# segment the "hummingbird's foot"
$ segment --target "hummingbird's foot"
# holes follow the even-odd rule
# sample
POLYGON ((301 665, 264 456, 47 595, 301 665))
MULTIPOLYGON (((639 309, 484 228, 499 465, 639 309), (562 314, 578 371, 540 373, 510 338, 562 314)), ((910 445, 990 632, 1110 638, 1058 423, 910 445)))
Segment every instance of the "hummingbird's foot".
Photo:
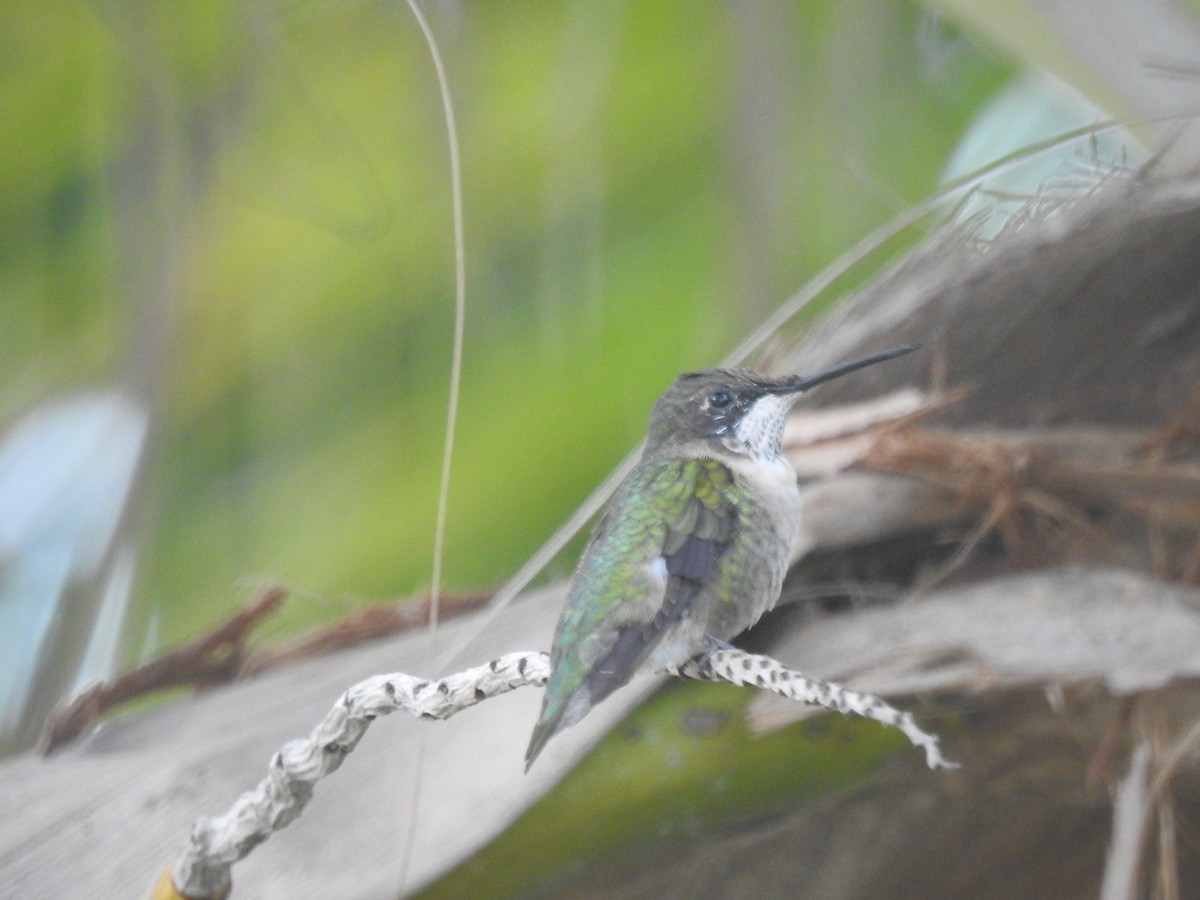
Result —
POLYGON ((736 652, 736 648, 728 642, 709 635, 705 635, 705 640, 708 645, 706 649, 700 652, 689 661, 701 669, 711 669, 710 665, 713 654, 722 651, 732 651, 736 652))

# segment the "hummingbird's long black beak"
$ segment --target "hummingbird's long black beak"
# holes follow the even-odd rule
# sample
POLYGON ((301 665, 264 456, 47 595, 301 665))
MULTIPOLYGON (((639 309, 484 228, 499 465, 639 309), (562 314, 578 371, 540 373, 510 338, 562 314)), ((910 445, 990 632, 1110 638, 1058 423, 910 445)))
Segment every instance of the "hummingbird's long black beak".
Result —
POLYGON ((904 355, 919 348, 920 344, 915 343, 898 346, 851 362, 839 364, 811 375, 801 375, 770 388, 769 393, 781 394, 799 393, 823 383, 868 366, 904 355))

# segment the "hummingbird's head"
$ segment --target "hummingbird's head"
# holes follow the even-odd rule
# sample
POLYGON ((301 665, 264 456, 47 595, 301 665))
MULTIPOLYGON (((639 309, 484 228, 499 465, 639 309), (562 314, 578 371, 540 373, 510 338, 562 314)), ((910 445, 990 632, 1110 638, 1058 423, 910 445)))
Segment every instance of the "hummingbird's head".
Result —
POLYGON ((854 361, 829 368, 812 375, 798 375, 775 378, 742 368, 722 368, 684 374, 658 400, 651 415, 647 439, 647 451, 689 444, 716 442, 728 451, 757 458, 768 458, 778 455, 781 449, 784 422, 791 407, 800 396, 817 385, 861 368, 908 353, 920 346, 914 344, 897 347, 854 361))

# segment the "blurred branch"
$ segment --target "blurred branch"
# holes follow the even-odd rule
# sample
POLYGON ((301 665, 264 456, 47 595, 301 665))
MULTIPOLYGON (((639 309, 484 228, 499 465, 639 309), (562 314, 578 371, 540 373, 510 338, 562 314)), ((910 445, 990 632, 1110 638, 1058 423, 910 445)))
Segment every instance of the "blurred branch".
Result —
POLYGON ((1138 887, 1143 844, 1147 825, 1147 785, 1150 763, 1150 748, 1144 743, 1137 745, 1132 755, 1129 772, 1118 788, 1113 805, 1112 843, 1106 864, 1100 900, 1131 900, 1139 895, 1138 887))
MULTIPOLYGON (((44 732, 40 749, 44 756, 74 740, 108 712, 135 699, 172 687, 189 686, 204 689, 353 647, 366 642, 426 626, 430 622, 431 604, 428 595, 421 602, 372 607, 356 613, 340 622, 279 647, 253 651, 246 646, 249 634, 259 623, 277 611, 288 593, 282 586, 270 586, 251 604, 203 637, 185 647, 166 654, 107 684, 96 684, 80 694, 51 717, 44 732)), ((477 609, 488 601, 488 594, 442 597, 441 616, 448 619, 477 609)))
MULTIPOLYGON (((360 611, 333 625, 276 648, 268 648, 254 653, 246 659, 238 674, 248 676, 353 647, 372 640, 427 626, 432 618, 432 598, 427 595, 418 602, 371 607, 360 611)), ((453 618, 480 608, 491 598, 490 593, 458 596, 441 596, 439 603, 439 617, 443 619, 453 618)))
POLYGON ((252 604, 206 635, 189 645, 166 654, 107 684, 96 684, 78 696, 49 719, 40 744, 44 756, 75 739, 105 713, 130 700, 167 688, 187 685, 206 686, 230 681, 237 677, 245 658, 247 634, 263 619, 274 612, 284 600, 286 593, 282 587, 273 586, 266 589, 252 604))

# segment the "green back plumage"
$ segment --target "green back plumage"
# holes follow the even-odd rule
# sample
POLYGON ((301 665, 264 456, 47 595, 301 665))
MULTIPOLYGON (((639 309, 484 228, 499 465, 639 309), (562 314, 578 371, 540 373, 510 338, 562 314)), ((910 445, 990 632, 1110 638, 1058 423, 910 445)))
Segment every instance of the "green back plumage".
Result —
POLYGON ((645 458, 617 490, 610 507, 594 532, 576 573, 552 648, 552 673, 526 760, 530 764, 551 736, 579 719, 591 706, 628 681, 653 650, 665 632, 687 613, 700 591, 721 581, 719 562, 734 540, 741 505, 731 471, 723 462, 706 458, 645 458))

